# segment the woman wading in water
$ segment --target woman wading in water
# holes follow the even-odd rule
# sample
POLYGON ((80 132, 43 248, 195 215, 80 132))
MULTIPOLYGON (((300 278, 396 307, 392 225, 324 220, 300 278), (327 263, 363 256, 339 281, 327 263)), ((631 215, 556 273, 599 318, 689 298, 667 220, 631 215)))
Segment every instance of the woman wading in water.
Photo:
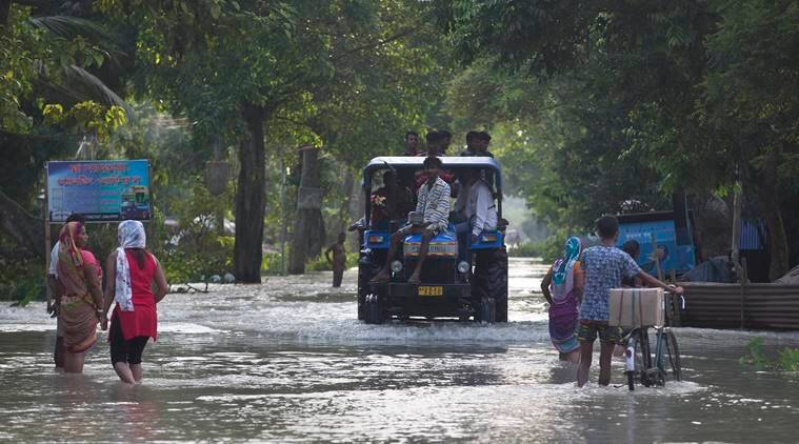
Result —
POLYGON ((576 329, 578 321, 579 307, 584 282, 584 278, 579 261, 582 248, 579 238, 571 237, 566 242, 563 257, 555 262, 543 279, 541 286, 544 296, 549 303, 549 330, 552 343, 560 354, 560 359, 574 363, 579 363, 580 359, 579 345, 576 335, 576 329))
POLYGON ((86 352, 95 344, 97 337, 97 325, 101 320, 102 294, 101 289, 102 271, 94 255, 84 248, 89 240, 85 227, 81 222, 71 222, 64 225, 59 235, 58 270, 59 295, 61 293, 60 312, 58 317, 59 329, 63 333, 64 353, 64 370, 68 373, 82 373, 86 352))
POLYGON ((109 337, 112 364, 117 374, 123 382, 134 384, 143 379, 142 354, 149 339, 157 340, 157 319, 156 304, 161 301, 168 291, 168 285, 162 267, 155 257, 145 250, 146 236, 142 223, 137 221, 123 221, 118 228, 118 239, 119 247, 107 259, 106 267, 109 277, 115 281, 106 286, 103 316, 103 326, 107 324, 107 314, 113 302, 117 303, 112 317, 109 337), (154 294, 151 289, 154 281, 157 289, 154 294))

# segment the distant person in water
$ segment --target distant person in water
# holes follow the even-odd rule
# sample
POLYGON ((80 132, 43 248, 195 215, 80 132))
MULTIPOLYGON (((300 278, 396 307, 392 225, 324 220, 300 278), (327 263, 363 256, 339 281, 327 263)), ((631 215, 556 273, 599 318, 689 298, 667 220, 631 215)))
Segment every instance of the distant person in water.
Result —
MULTIPOLYGON (((53 247, 50 254, 50 262, 47 277, 47 284, 50 290, 46 295, 47 312, 51 314, 51 317, 58 317, 60 309, 61 293, 62 288, 58 282, 58 265, 59 259, 60 241, 57 241, 53 247)), ((54 362, 57 369, 64 369, 64 354, 63 333, 61 330, 61 325, 57 320, 56 339, 54 354, 54 362)), ((75 222, 85 224, 85 218, 79 214, 72 214, 67 218, 66 223, 75 222)))
POLYGON ((163 269, 157 259, 146 250, 146 234, 141 222, 129 220, 121 222, 118 228, 118 249, 110 254, 106 262, 107 275, 114 280, 106 286, 102 318, 104 330, 108 322, 107 315, 112 304, 117 303, 112 316, 109 337, 112 364, 118 376, 123 382, 132 384, 141 382, 143 378, 142 355, 149 338, 157 340, 157 315, 156 304, 162 300, 168 291, 168 286, 163 269), (151 290, 154 282, 156 287, 155 293, 151 290))
POLYGON ((343 276, 346 266, 346 251, 344 245, 347 236, 343 232, 338 234, 338 239, 337 243, 331 244, 325 252, 325 256, 328 262, 333 267, 333 287, 337 288, 341 286, 343 276), (330 256, 331 252, 333 255, 332 259, 330 256))
MULTIPOLYGON (((618 340, 613 355, 618 358, 623 358, 627 347, 627 342, 624 338, 628 336, 630 329, 619 327, 618 340)), ((630 256, 633 260, 637 262, 640 254, 640 243, 633 239, 631 239, 624 242, 621 249, 630 256)), ((643 286, 643 283, 639 277, 635 276, 636 277, 622 277, 622 288, 639 288, 643 286)))
POLYGON ((548 271, 541 284, 542 293, 549 304, 549 330, 552 343, 559 352, 560 360, 575 363, 580 363, 580 346, 576 336, 580 304, 584 282, 584 277, 580 264, 580 258, 582 247, 580 239, 576 237, 571 237, 566 241, 563 257, 557 260, 548 271))
MULTIPOLYGON (((624 242, 622 246, 622 250, 628 254, 633 260, 637 262, 639 258, 640 254, 640 246, 639 242, 633 239, 631 239, 624 242)), ((636 277, 630 278, 624 277, 622 280, 622 286, 628 288, 633 288, 642 287, 643 283, 640 278, 636 277)))

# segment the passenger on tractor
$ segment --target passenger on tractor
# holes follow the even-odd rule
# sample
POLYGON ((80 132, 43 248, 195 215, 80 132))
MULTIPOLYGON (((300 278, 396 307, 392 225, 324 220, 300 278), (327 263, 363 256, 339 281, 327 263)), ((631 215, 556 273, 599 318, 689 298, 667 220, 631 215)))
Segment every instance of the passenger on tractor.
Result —
POLYGON ((423 156, 426 157, 435 157, 440 156, 440 152, 441 144, 444 140, 444 136, 437 131, 431 130, 427 132, 425 137, 426 145, 425 150, 421 151, 416 155, 419 157, 423 156))
MULTIPOLYGON (((447 132, 429 131, 426 136, 427 146, 427 157, 440 157, 441 155, 442 146, 445 142, 447 132)), ((422 185, 428 181, 425 168, 416 172, 414 184, 414 189, 418 191, 422 185)), ((452 173, 440 170, 439 175, 446 183, 451 184, 454 180, 454 176, 452 173)))
POLYGON ((442 165, 441 159, 434 157, 428 157, 423 164, 427 180, 419 189, 416 209, 415 213, 421 214, 421 223, 411 223, 403 227, 392 235, 391 241, 386 262, 382 269, 370 282, 375 283, 387 282, 390 278, 390 264, 404 238, 411 234, 421 234, 421 241, 420 250, 416 267, 407 282, 411 284, 419 284, 423 264, 427 255, 431 239, 440 232, 447 229, 450 204, 450 187, 440 176, 442 165))
MULTIPOLYGON (((390 227, 390 222, 403 219, 414 208, 412 192, 405 186, 398 183, 397 178, 397 173, 393 170, 388 170, 383 173, 383 186, 371 193, 370 199, 371 205, 371 209, 369 221, 372 229, 379 229, 388 230, 390 227)), ((349 231, 357 229, 366 229, 365 224, 365 219, 362 218, 348 227, 349 231)))
POLYGON ((452 135, 449 131, 445 130, 440 130, 439 132, 441 139, 439 146, 439 156, 446 156, 447 151, 451 143, 452 135))
POLYGON ((477 156, 485 156, 493 158, 493 154, 488 151, 489 145, 490 145, 491 137, 488 132, 483 131, 478 133, 479 144, 477 145, 479 154, 477 156))
POLYGON ((480 138, 480 133, 476 131, 469 131, 466 135, 466 142, 467 148, 459 154, 463 157, 482 156, 480 144, 482 144, 482 140, 480 138))
POLYGON ((414 131, 407 131, 405 137, 405 150, 402 156, 418 156, 418 149, 419 135, 414 131))
MULTIPOLYGON (((407 131, 405 137, 405 149, 402 155, 404 156, 415 157, 419 155, 419 136, 417 132, 413 131, 407 131)), ((415 175, 413 169, 404 169, 397 172, 397 179, 400 185, 410 187, 414 186, 415 175)))
POLYGON ((459 262, 464 259, 471 265, 471 257, 467 253, 469 247, 478 240, 483 231, 492 231, 497 229, 498 219, 497 210, 491 190, 481 177, 481 170, 474 168, 462 170, 459 180, 462 187, 454 206, 454 219, 459 246, 459 262))

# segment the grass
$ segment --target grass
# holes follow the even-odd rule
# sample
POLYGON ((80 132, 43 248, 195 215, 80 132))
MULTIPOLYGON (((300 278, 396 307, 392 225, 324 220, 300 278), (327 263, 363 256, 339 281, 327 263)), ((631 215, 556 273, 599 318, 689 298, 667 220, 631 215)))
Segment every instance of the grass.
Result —
POLYGON ((741 364, 748 365, 761 370, 775 370, 781 372, 799 372, 799 349, 793 349, 787 346, 781 350, 777 359, 772 359, 768 357, 764 350, 765 342, 763 338, 755 338, 747 343, 748 354, 744 356, 740 359, 741 364))

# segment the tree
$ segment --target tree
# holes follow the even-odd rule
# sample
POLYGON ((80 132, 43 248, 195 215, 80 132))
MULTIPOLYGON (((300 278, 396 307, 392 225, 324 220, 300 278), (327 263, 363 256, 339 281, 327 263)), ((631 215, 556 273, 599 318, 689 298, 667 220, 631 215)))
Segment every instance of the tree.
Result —
MULTIPOLYGON (((571 150, 579 140, 604 139, 611 143, 590 143, 571 164, 580 171, 588 158, 603 167, 597 173, 607 175, 609 166, 600 159, 613 159, 629 173, 641 175, 640 165, 657 173, 643 175, 656 182, 658 190, 665 195, 682 187, 692 192, 724 194, 733 187, 739 169, 746 189, 756 189, 765 204, 760 213, 769 221, 772 245, 772 277, 786 270, 788 251, 782 213, 786 210, 784 195, 789 186, 796 144, 795 131, 795 96, 796 61, 786 56, 796 44, 796 7, 794 2, 746 2, 729 0, 703 3, 669 2, 535 2, 457 1, 441 15, 465 63, 491 59, 491 71, 507 70, 545 82, 546 93, 564 99, 563 91, 579 92, 581 105, 552 122, 565 130, 564 150, 571 150), (764 89, 764 73, 772 74, 764 89), (573 138, 581 132, 589 137, 573 138)), ((556 176, 553 182, 564 187, 572 185, 556 176)))
MULTIPOLYGON (((367 54, 380 55, 381 51, 391 51, 394 43, 416 32, 413 28, 403 29, 401 21, 391 24, 381 19, 382 15, 401 8, 401 2, 366 2, 330 1, 277 2, 215 0, 202 3, 182 1, 144 1, 124 7, 116 0, 100 1, 102 10, 138 30, 139 40, 137 57, 147 79, 146 93, 151 97, 162 100, 173 113, 187 115, 195 124, 195 136, 202 138, 220 136, 237 146, 240 166, 236 204, 236 223, 235 269, 237 278, 244 282, 259 282, 264 212, 264 171, 265 139, 286 131, 275 126, 289 122, 297 123, 295 142, 321 143, 320 135, 330 140, 348 140, 345 120, 337 112, 341 110, 379 112, 364 105, 366 101, 345 102, 360 91, 366 96, 381 92, 365 92, 369 85, 380 80, 370 73, 367 54)), ((410 107, 408 113, 418 112, 418 107, 410 107)))
POLYGON ((77 145, 75 133, 93 133, 103 138, 125 122, 124 104, 117 94, 106 85, 98 75, 105 62, 112 59, 115 47, 108 33, 94 22, 76 16, 64 15, 57 4, 19 1, 2 1, 0 7, 0 148, 6 155, 5 160, 16 166, 0 179, 3 220, 0 232, 27 253, 43 257, 43 224, 35 222, 30 213, 41 186, 40 177, 44 161, 64 154, 70 144, 77 145))

